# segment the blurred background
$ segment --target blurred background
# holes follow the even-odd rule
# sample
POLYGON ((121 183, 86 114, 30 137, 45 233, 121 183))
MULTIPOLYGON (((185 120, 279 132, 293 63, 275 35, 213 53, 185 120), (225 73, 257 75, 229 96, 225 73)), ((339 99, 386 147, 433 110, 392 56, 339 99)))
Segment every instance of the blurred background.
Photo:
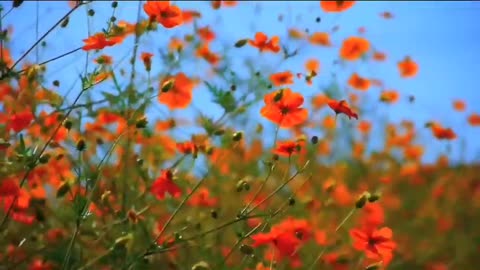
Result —
MULTIPOLYGON (((221 52, 227 50, 232 61, 230 68, 242 76, 242 64, 237 62, 251 56, 260 70, 266 69, 274 72, 303 69, 306 59, 314 58, 320 61, 321 68, 313 86, 295 85, 291 89, 304 95, 308 107, 312 97, 322 92, 331 82, 334 75, 341 87, 346 87, 348 78, 355 71, 368 78, 378 78, 383 81, 386 89, 396 89, 400 94, 400 102, 390 105, 378 102, 379 90, 375 88, 361 94, 371 96, 370 102, 365 104, 366 112, 360 115, 360 119, 398 123, 406 119, 414 121, 421 132, 418 142, 425 146, 424 162, 433 162, 440 153, 446 153, 450 149, 449 159, 454 162, 466 161, 471 162, 480 160, 480 129, 468 125, 467 116, 473 112, 480 113, 480 77, 478 73, 480 69, 480 25, 478 21, 480 14, 480 1, 424 2, 358 1, 354 7, 340 14, 326 14, 320 8, 319 1, 238 2, 236 7, 213 10, 209 1, 172 1, 182 9, 196 10, 202 12, 202 17, 196 23, 198 27, 208 26, 217 36, 210 46, 212 51, 221 52), (359 35, 359 28, 364 28, 363 36, 369 40, 375 49, 386 53, 387 61, 379 63, 356 63, 345 65, 338 65, 338 48, 346 37, 359 35), (281 43, 291 50, 299 49, 299 55, 284 62, 276 55, 260 54, 257 49, 247 46, 240 49, 233 48, 233 44, 239 39, 252 38, 257 31, 280 36, 281 43), (311 33, 318 31, 329 31, 336 26, 340 27, 331 37, 334 47, 328 48, 311 46, 301 42, 289 42, 287 30, 294 28, 311 33), (436 140, 424 125, 427 121, 438 121, 444 126, 453 128, 458 136, 457 140, 450 142, 436 140), (396 64, 408 55, 419 64, 419 74, 410 79, 401 78, 396 64), (456 112, 451 103, 457 99, 466 101, 466 112, 456 112), (391 12, 394 18, 386 19, 380 15, 384 12, 391 12), (415 96, 415 103, 408 102, 411 95, 415 96)), ((17 9, 6 14, 11 8, 11 1, 0 1, 3 8, 2 28, 11 27, 13 32, 9 46, 13 59, 17 59, 41 36, 71 8, 67 1, 26 1, 17 9)), ((55 29, 47 37, 45 46, 31 52, 26 59, 31 63, 39 63, 84 45, 82 40, 104 28, 112 13, 111 2, 96 1, 76 11, 70 16, 68 27, 55 29), (95 9, 95 16, 87 16, 89 8, 95 9)), ((78 76, 84 72, 87 62, 93 70, 93 60, 101 54, 111 55, 115 66, 128 68, 134 39, 131 35, 119 46, 106 48, 99 53, 87 53, 81 50, 48 64, 46 85, 51 87, 53 80, 62 80, 62 86, 58 89, 71 101, 82 86, 78 76)), ((152 75, 161 73, 164 69, 158 57, 161 50, 165 51, 171 37, 183 38, 185 34, 191 34, 195 25, 190 24, 167 30, 162 28, 141 39, 138 52, 153 52, 152 75)), ((154 118, 170 115, 182 118, 191 118, 200 110, 207 115, 213 116, 222 114, 221 108, 212 104, 211 97, 203 84, 199 84, 194 93, 193 104, 188 109, 171 112, 157 101, 150 114, 154 118)), ((117 19, 133 23, 137 21, 138 1, 120 1, 115 15, 117 19)), ((182 71, 192 76, 202 77, 207 80, 209 64, 199 62, 193 62, 182 67, 182 71)), ((273 124, 262 118, 258 112, 263 104, 259 104, 250 116, 273 131, 273 124)), ((113 87, 110 82, 96 87, 94 91, 110 91, 113 87)), ((186 139, 196 130, 184 130, 178 134, 179 140, 186 139)), ((372 142, 371 148, 383 147, 372 142)), ((323 109, 322 113, 333 113, 328 109, 323 109)), ((374 130, 374 134, 381 134, 382 130, 374 130)), ((147 18, 142 8, 141 17, 147 18)), ((140 85, 143 78, 138 78, 140 85)))

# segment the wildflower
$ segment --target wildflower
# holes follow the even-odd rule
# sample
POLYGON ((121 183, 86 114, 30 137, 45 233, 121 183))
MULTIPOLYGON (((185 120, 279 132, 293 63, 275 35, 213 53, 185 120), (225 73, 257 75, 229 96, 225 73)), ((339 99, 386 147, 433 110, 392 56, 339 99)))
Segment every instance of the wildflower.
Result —
POLYGON ((418 72, 418 64, 412 60, 409 56, 406 56, 402 61, 398 62, 398 64, 397 65, 401 76, 405 78, 410 78, 416 76, 418 72))
POLYGON ((261 110, 262 116, 277 124, 281 127, 286 128, 292 127, 305 122, 308 116, 308 112, 305 108, 301 108, 304 101, 303 96, 299 93, 293 92, 288 88, 284 89, 267 94, 264 98, 265 106, 261 110))
POLYGON ((361 37, 350 37, 345 40, 344 41, 340 50, 340 57, 345 60, 350 61, 355 61, 361 58, 365 53, 369 51, 370 47, 370 45, 369 41, 361 37))
POLYGON ((122 39, 115 37, 108 37, 103 33, 97 33, 92 36, 88 37, 88 38, 83 40, 83 41, 85 45, 81 48, 85 51, 94 50, 100 50, 106 47, 112 46, 121 42, 124 39, 122 39))
POLYGON ((152 63, 151 59, 153 55, 152 53, 144 52, 143 52, 140 57, 142 60, 147 71, 150 71, 151 69, 151 63, 152 63))
POLYGON ((173 182, 173 175, 171 171, 169 170, 163 170, 160 175, 154 182, 151 187, 151 191, 155 196, 156 198, 160 200, 164 198, 165 197, 165 193, 169 193, 172 197, 176 198, 180 197, 181 193, 181 191, 179 187, 173 182))
POLYGON ((320 3, 322 10, 326 12, 332 13, 336 13, 343 12, 349 9, 354 5, 356 1, 333 1, 322 0, 320 3))
POLYGON ((287 71, 283 72, 275 73, 270 76, 270 80, 271 80, 273 85, 276 86, 287 85, 292 84, 294 83, 293 79, 293 75, 290 71, 287 71))
POLYGON ((170 89, 166 92, 162 91, 158 97, 160 103, 164 104, 172 110, 175 109, 181 109, 185 108, 189 106, 191 102, 193 97, 192 92, 197 83, 190 79, 182 72, 171 77, 164 79, 161 84, 163 86, 166 82, 171 83, 170 89))
POLYGON ((149 16, 151 21, 155 20, 161 24, 166 28, 172 28, 181 25, 183 22, 183 14, 181 10, 176 6, 170 5, 170 1, 147 1, 143 6, 145 13, 149 16))
POLYGON ((280 50, 279 41, 280 41, 278 36, 273 36, 269 41, 268 38, 265 34, 261 32, 257 32, 255 35, 255 39, 253 40, 248 40, 249 44, 254 47, 258 48, 261 52, 267 52, 269 51, 274 53, 278 53, 280 50))
POLYGON ((353 116, 353 118, 358 119, 358 115, 352 111, 345 100, 338 101, 334 100, 330 100, 328 103, 328 106, 333 110, 334 110, 337 115, 341 113, 342 113, 348 116, 350 120, 353 116))
POLYGON ((392 238, 393 233, 391 229, 387 227, 384 227, 380 229, 377 229, 373 227, 365 227, 361 229, 354 229, 350 230, 350 234, 353 240, 353 247, 357 250, 364 251, 367 258, 372 259, 382 259, 386 265, 391 259, 392 257, 392 251, 395 249, 396 245, 392 238))
POLYGON ((365 78, 361 77, 356 73, 353 73, 350 78, 348 82, 348 84, 352 87, 357 90, 363 91, 367 91, 369 88, 371 84, 369 80, 365 78))

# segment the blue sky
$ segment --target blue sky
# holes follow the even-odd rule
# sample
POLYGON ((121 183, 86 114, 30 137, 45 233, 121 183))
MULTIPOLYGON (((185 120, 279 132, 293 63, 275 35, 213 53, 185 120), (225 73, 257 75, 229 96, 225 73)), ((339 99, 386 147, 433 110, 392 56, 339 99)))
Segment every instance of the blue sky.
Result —
MULTIPOLYGON (((340 80, 345 80, 354 71, 358 71, 361 75, 383 79, 387 88, 399 90, 402 97, 401 102, 392 106, 376 103, 370 103, 375 109, 376 115, 394 122, 409 119, 421 126, 427 121, 436 120, 455 129, 460 139, 451 144, 453 161, 459 159, 462 139, 467 141, 466 158, 480 160, 480 129, 468 126, 466 116, 472 112, 480 113, 480 77, 477 73, 480 69, 480 25, 477 20, 480 15, 480 2, 473 1, 429 2, 404 2, 360 1, 351 9, 341 14, 326 14, 321 11, 319 1, 245 2, 240 2, 237 7, 214 12, 206 1, 176 1, 181 8, 200 10, 203 16, 198 26, 210 25, 216 31, 218 40, 212 47, 230 44, 241 38, 252 37, 255 31, 262 31, 270 35, 279 35, 284 38, 289 27, 308 28, 310 32, 330 30, 334 25, 339 25, 341 30, 332 37, 333 44, 338 45, 348 36, 356 35, 359 27, 366 27, 366 36, 376 48, 387 53, 388 59, 386 63, 365 65, 357 64, 341 67, 332 64, 339 52, 315 47, 302 50, 299 57, 279 66, 277 71, 288 69, 303 69, 304 60, 315 56, 321 63, 321 69, 317 83, 311 88, 296 85, 294 89, 308 97, 318 93, 328 84, 330 73, 335 72, 340 80), (418 76, 413 79, 401 79, 395 64, 408 54, 419 63, 420 69, 418 76), (454 112, 451 103, 456 98, 467 101, 467 111, 463 113, 454 112), (382 19, 378 14, 389 10, 395 17, 391 20, 382 19), (415 95, 416 101, 413 105, 407 102, 407 95, 415 95), (284 14, 283 23, 278 21, 279 14, 284 14), (315 21, 316 17, 321 17, 320 24, 315 21)), ((11 12, 3 21, 3 26, 14 25, 14 32, 10 46, 14 59, 18 58, 36 39, 36 18, 38 13, 38 34, 42 34, 69 10, 67 1, 52 2, 42 1, 38 3, 27 0, 20 8, 11 12)), ((80 9, 71 16, 69 28, 55 30, 47 38, 47 49, 38 51, 40 62, 83 45, 82 40, 90 33, 101 31, 111 13, 110 2, 96 2, 92 6, 97 14, 87 22, 85 9, 80 9)), ((48 65, 48 78, 52 80, 61 78, 63 90, 73 84, 85 67, 85 52, 81 51, 48 65)), ((163 47, 170 36, 179 36, 191 30, 191 25, 170 30, 153 33, 141 40, 140 51, 155 51, 163 47)), ((432 161, 438 152, 445 152, 446 143, 434 140, 430 132, 422 130, 418 142, 428 146, 425 161, 432 161)), ((253 48, 241 48, 237 57, 250 56, 258 57, 259 65, 274 68, 279 60, 270 55, 258 55, 253 48)), ((138 2, 119 2, 117 18, 135 22, 138 2)), ((133 39, 128 39, 121 48, 109 48, 102 52, 119 58, 132 48, 133 39)), ((194 92, 194 106, 205 108, 209 102, 209 96, 202 94, 203 87, 194 92)), ((1 1, 1 5, 8 11, 12 2, 1 1)), ((368 94, 374 98, 378 96, 379 89, 373 89, 368 94)), ((35 50, 27 57, 31 61, 36 61, 35 50)), ((195 111, 175 112, 179 116, 188 115, 195 111)), ((194 71, 203 67, 196 64, 190 68, 194 71)), ((211 107, 211 114, 217 114, 221 111, 211 107)), ((167 112, 165 107, 159 106, 158 111, 167 112)), ((270 125, 265 120, 259 119, 263 124, 270 125)), ((68 98, 76 94, 75 89, 68 98)))

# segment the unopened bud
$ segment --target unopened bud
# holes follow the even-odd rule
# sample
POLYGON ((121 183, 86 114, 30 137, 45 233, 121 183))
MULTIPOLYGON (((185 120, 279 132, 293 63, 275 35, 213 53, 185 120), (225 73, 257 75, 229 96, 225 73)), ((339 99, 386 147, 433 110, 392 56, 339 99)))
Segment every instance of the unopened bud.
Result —
POLYGON ((174 79, 170 79, 163 83, 162 88, 161 86, 161 91, 163 92, 167 92, 173 88, 175 81, 174 79))
POLYGON ((43 164, 49 163, 48 162, 51 156, 49 155, 51 154, 46 154, 42 155, 39 159, 39 161, 42 165, 43 164))
POLYGON ((138 120, 137 120, 136 124, 136 128, 141 129, 145 128, 147 126, 148 122, 147 118, 145 117, 142 118, 138 120))
POLYGON ((76 149, 79 151, 84 151, 86 148, 86 144, 84 140, 82 139, 81 139, 77 142, 76 149))
POLYGON ((72 121, 68 120, 65 120, 64 124, 62 125, 68 130, 70 130, 71 129, 73 124, 72 121))
POLYGON ((234 46, 237 48, 240 48, 244 46, 248 41, 248 39, 240 39, 242 40, 238 40, 235 44, 234 46))
POLYGON ((375 201, 379 200, 381 195, 378 193, 372 193, 374 194, 370 194, 368 197, 368 201, 371 203, 375 202, 375 201))
POLYGON ((233 141, 240 141, 242 138, 243 137, 243 133, 241 132, 236 132, 233 134, 233 138, 232 136, 233 141))
POLYGON ((369 194, 370 193, 366 192, 364 193, 359 197, 355 203, 355 207, 358 209, 360 209, 364 207, 364 206, 367 202, 369 195, 369 194))

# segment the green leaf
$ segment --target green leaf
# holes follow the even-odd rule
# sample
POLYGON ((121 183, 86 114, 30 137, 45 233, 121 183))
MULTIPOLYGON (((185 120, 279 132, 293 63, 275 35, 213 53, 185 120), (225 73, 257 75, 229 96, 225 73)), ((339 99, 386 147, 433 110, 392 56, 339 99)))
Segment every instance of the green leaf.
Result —
POLYGON ((212 85, 205 81, 205 83, 208 89, 213 96, 213 101, 219 105, 228 113, 235 111, 236 107, 236 103, 237 103, 235 98, 230 91, 223 91, 221 90, 217 87, 212 85))

